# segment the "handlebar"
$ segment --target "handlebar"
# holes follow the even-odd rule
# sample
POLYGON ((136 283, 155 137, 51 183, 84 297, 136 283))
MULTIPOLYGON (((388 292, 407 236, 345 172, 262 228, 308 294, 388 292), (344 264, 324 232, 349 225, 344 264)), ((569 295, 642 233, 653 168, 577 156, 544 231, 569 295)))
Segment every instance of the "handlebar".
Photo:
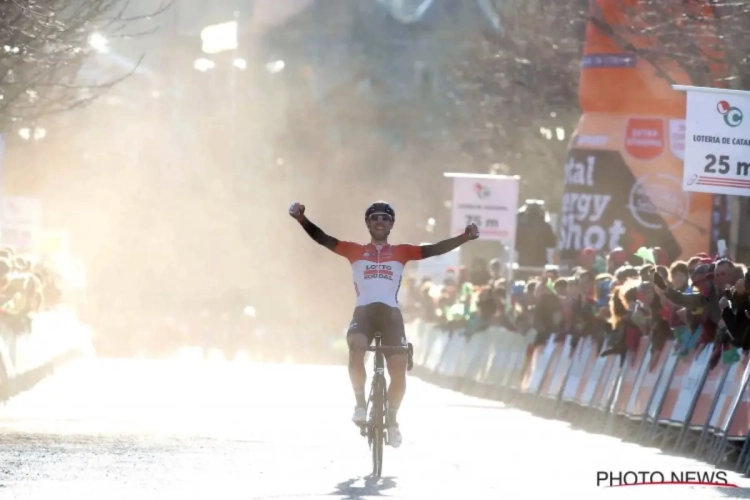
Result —
POLYGON ((375 352, 396 351, 400 351, 409 352, 409 346, 370 346, 363 350, 370 352, 375 352))

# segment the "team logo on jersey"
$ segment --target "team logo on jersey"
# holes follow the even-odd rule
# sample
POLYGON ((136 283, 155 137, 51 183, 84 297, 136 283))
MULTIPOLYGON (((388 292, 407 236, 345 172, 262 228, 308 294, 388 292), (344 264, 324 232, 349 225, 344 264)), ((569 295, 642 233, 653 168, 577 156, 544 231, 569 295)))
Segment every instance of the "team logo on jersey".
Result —
POLYGON ((374 279, 380 279, 393 280, 393 271, 390 265, 380 264, 371 264, 366 266, 363 274, 365 280, 374 279))

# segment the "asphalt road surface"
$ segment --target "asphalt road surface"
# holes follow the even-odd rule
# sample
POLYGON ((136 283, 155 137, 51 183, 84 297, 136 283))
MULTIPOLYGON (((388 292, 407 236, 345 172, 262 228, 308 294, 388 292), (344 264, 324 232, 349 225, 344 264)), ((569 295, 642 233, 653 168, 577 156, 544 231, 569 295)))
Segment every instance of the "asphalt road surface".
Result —
POLYGON ((596 471, 601 470, 711 471, 707 465, 568 428, 565 424, 539 419, 517 410, 431 386, 412 376, 400 419, 405 441, 399 450, 386 449, 383 480, 369 480, 370 457, 365 440, 349 421, 353 398, 344 366, 261 365, 243 361, 204 360, 188 356, 171 360, 119 360, 89 359, 71 363, 30 391, 0 407, 0 499, 210 499, 348 499, 389 497, 403 499, 485 499, 546 497, 577 493, 577 498, 750 498, 750 481, 730 475, 740 489, 667 485, 605 489, 596 487, 596 471))

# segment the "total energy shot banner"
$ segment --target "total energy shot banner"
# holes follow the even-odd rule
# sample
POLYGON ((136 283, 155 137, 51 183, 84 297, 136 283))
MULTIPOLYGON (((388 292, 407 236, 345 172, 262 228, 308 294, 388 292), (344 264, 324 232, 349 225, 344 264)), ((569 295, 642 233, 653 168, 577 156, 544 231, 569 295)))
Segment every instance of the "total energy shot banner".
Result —
MULTIPOLYGON (((660 53, 659 40, 646 36, 648 26, 636 26, 640 19, 653 19, 653 16, 638 16, 639 8, 655 8, 653 4, 626 0, 591 0, 579 89, 579 100, 583 113, 570 144, 568 157, 564 167, 564 191, 558 244, 561 260, 571 262, 585 246, 606 252, 619 246, 633 253, 641 246, 660 246, 669 252, 671 258, 688 258, 697 253, 709 250, 712 234, 713 199, 709 194, 683 192, 682 186, 685 139, 685 95, 671 88, 672 83, 691 85, 692 79, 676 62, 662 56, 653 64, 641 57, 639 49, 645 49, 644 53, 660 53)), ((710 24, 701 26, 700 39, 715 61, 721 43, 710 24)), ((685 3, 665 0, 663 8, 692 9, 704 18, 711 15, 707 0, 697 0, 687 7, 685 3)), ((724 68, 707 63, 707 68, 719 79, 724 68)))
POLYGON ((711 196, 682 191, 682 163, 685 135, 685 120, 660 117, 648 117, 603 113, 587 113, 581 118, 564 167, 564 189, 559 247, 572 259, 582 248, 591 247, 598 250, 607 251, 620 246, 634 253, 640 246, 661 246, 672 256, 690 256, 706 250, 710 237, 712 202, 711 196))

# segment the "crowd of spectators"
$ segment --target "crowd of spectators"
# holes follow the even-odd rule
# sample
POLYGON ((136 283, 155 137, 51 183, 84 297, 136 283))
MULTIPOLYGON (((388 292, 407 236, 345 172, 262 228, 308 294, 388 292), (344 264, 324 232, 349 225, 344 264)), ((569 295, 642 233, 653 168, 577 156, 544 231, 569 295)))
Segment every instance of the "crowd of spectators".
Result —
POLYGON ((50 267, 41 263, 35 262, 27 256, 18 254, 11 246, 0 247, 0 322, 4 327, 17 334, 23 334, 31 331, 31 321, 34 314, 43 310, 53 308, 59 304, 61 300, 60 278, 56 272, 50 267))
POLYGON ((672 337, 681 356, 708 347, 713 349, 710 361, 712 369, 720 362, 731 363, 750 353, 750 274, 745 266, 729 259, 700 253, 686 261, 670 262, 662 249, 642 249, 632 256, 619 247, 605 256, 597 256, 591 248, 580 253, 578 266, 565 276, 556 268, 547 268, 542 275, 523 281, 508 282, 502 277, 500 261, 493 260, 485 274, 474 273, 472 284, 464 267, 447 269, 443 283, 434 283, 425 277, 419 284, 412 279, 406 283, 406 310, 411 315, 449 332, 469 337, 491 327, 501 327, 510 334, 530 335, 529 357, 536 346, 546 344, 551 337, 561 343, 570 335, 574 345, 584 338, 591 338, 598 344, 600 356, 619 356, 624 363, 628 353, 637 350, 642 337, 650 336, 652 352, 659 352, 672 337))

